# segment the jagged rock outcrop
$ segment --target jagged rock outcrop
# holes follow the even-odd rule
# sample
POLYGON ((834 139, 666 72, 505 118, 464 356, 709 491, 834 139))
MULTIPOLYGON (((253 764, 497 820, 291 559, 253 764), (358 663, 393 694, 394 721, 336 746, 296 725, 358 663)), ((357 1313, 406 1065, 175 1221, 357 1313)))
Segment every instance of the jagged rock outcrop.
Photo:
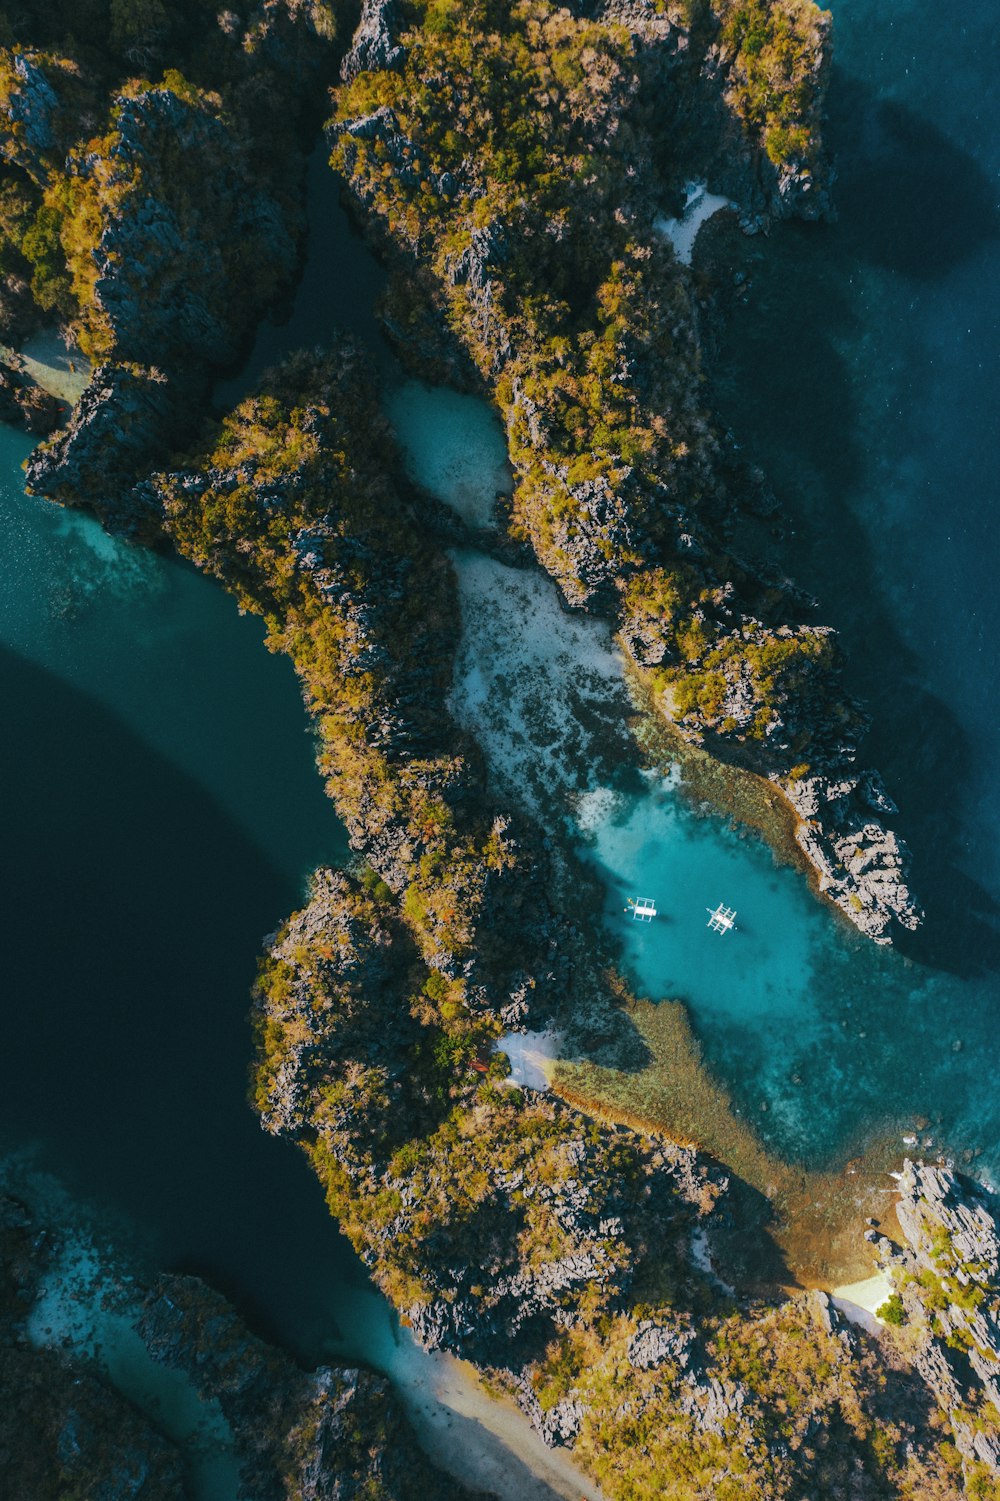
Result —
POLYGON ((876 772, 856 774, 849 771, 839 776, 778 777, 774 778, 798 816, 795 838, 818 876, 818 887, 861 931, 881 945, 890 943, 893 922, 910 931, 918 928, 923 914, 907 883, 911 857, 906 845, 895 832, 885 827, 879 815, 895 811, 876 772))
MULTIPOLYGON (((356 1249, 404 1310, 407 1321, 424 1345, 513 1369, 552 1332, 591 1319, 595 1307, 615 1308, 629 1286, 644 1246, 686 1232, 724 1190, 725 1180, 702 1165, 693 1151, 622 1128, 599 1127, 551 1096, 496 1087, 504 1068, 485 1064, 469 1032, 444 1036, 428 1016, 428 999, 441 992, 436 973, 421 988, 410 945, 387 900, 365 895, 349 877, 327 873, 317 881, 313 903, 275 938, 262 968, 256 1012, 262 1051, 257 1078, 257 1105, 267 1130, 302 1140, 356 1249)), ((484 1018, 484 1036, 496 1035, 484 1018)))
POLYGON ((0 48, 0 158, 24 172, 37 185, 44 186, 59 166, 69 144, 66 128, 74 111, 66 106, 70 100, 77 105, 86 87, 79 75, 79 70, 71 60, 25 47, 16 46, 12 48, 0 48))
POLYGON ((137 1328, 152 1358, 187 1374, 204 1402, 217 1401, 232 1432, 244 1482, 255 1501, 357 1501, 375 1495, 388 1501, 425 1501, 430 1495, 443 1501, 472 1501, 472 1493, 436 1469, 423 1454, 385 1379, 360 1369, 323 1367, 303 1373, 290 1358, 253 1336, 223 1297, 194 1277, 162 1277, 145 1295, 137 1328))
POLYGON ((361 17, 350 48, 341 65, 341 78, 348 82, 362 72, 374 69, 392 69, 400 67, 405 57, 405 50, 398 42, 401 20, 396 0, 363 0, 361 17))
POLYGON ((948 1418, 964 1463, 980 1463, 1000 1487, 1000 1204, 991 1193, 950 1169, 906 1160, 897 1179, 899 1198, 895 1211, 907 1244, 896 1248, 885 1236, 878 1241, 879 1260, 891 1273, 901 1304, 915 1368, 948 1418))
POLYGON ((730 585, 708 593, 694 618, 705 644, 691 648, 689 635, 679 640, 642 606, 627 609, 621 639, 635 662, 658 680, 666 667, 668 680, 655 699, 684 740, 764 776, 779 788, 796 815, 795 839, 817 877, 818 887, 864 935, 888 945, 897 930, 918 928, 923 914, 907 883, 911 857, 903 839, 883 822, 897 811, 876 771, 856 771, 857 740, 867 727, 867 715, 844 694, 835 632, 823 627, 764 627, 758 619, 739 619, 735 592, 730 585), (677 669, 683 649, 690 652, 682 672, 677 669))
POLYGON ((186 1501, 190 1494, 182 1454, 155 1426, 113 1388, 95 1363, 81 1356, 33 1346, 25 1335, 25 1322, 38 1295, 40 1283, 59 1245, 56 1237, 37 1222, 25 1205, 6 1194, 0 1197, 0 1411, 0 1493, 11 1501, 63 1501, 68 1496, 86 1496, 89 1501, 186 1501))
POLYGON ((141 482, 158 455, 180 441, 198 412, 200 392, 192 382, 181 384, 158 369, 122 363, 105 363, 97 367, 64 429, 31 452, 25 472, 30 492, 71 505, 89 504, 102 518, 110 530, 137 540, 155 540, 162 535, 162 516, 158 493, 141 482))
POLYGON ((160 86, 116 98, 114 130, 102 150, 74 156, 71 171, 104 220, 91 254, 94 269, 90 317, 107 325, 107 348, 118 360, 171 366, 194 360, 220 366, 234 359, 264 288, 282 283, 295 265, 295 242, 276 196, 256 176, 239 139, 207 105, 160 86), (239 295, 235 295, 237 274, 244 280, 239 295))
POLYGON ((654 1369, 668 1361, 682 1370, 688 1366, 694 1334, 690 1328, 672 1326, 649 1319, 644 1319, 639 1322, 627 1348, 627 1359, 634 1368, 642 1370, 654 1369))

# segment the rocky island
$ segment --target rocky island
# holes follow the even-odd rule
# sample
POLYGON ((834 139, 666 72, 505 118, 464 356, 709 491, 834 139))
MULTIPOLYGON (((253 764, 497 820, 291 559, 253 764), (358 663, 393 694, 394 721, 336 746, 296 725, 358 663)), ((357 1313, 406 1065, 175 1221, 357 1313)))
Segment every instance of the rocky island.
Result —
MULTIPOLYGON (((943 1167, 904 1165, 896 1205, 865 1238, 892 1284, 875 1322, 859 1327, 792 1266, 761 1268, 789 1168, 768 1158, 718 1090, 709 1127, 679 1118, 675 1067, 653 1108, 623 1109, 617 1086, 649 1064, 653 1036, 600 923, 596 878, 561 830, 497 793, 483 748, 454 716, 451 697, 461 625, 453 549, 476 540, 407 477, 368 353, 351 337, 288 355, 227 411, 213 405, 214 381, 237 367, 260 320, 289 294, 302 250, 305 158, 321 124, 350 211, 389 271, 381 321, 402 362, 490 400, 503 420, 515 483, 484 546, 556 581, 566 607, 611 623, 650 711, 674 738, 778 789, 815 883, 859 931, 881 945, 921 921, 882 779, 857 765, 866 712, 850 697, 834 632, 801 621, 802 594, 738 548, 738 522, 761 488, 705 404, 704 290, 659 225, 695 180, 727 197, 744 232, 831 213, 831 174, 821 136, 831 23, 809 0, 739 0, 573 4, 366 0, 361 13, 315 0, 264 0, 227 9, 116 5, 82 42, 59 5, 2 19, 1 333, 14 344, 54 317, 95 368, 69 419, 27 461, 32 494, 94 511, 116 536, 176 551, 264 621, 268 647, 292 660, 316 735, 318 767, 351 843, 348 867, 315 871, 307 901, 267 939, 253 996, 253 1105, 265 1130, 299 1145, 370 1275, 423 1345, 462 1356, 614 1498, 990 1497, 1000 1488, 997 1211, 989 1196, 943 1167), (512 1078, 504 1036, 554 1026, 564 1036, 566 1065, 545 1089, 512 1078)), ((168 1278, 143 1293, 140 1333, 153 1359, 184 1369, 233 1428, 246 1498, 459 1496, 412 1446, 386 1442, 397 1419, 384 1381, 366 1372, 328 1368, 306 1374, 250 1333, 221 1298, 193 1279, 168 1278)), ((36 1299, 44 1258, 25 1208, 4 1208, 4 1344, 13 1382, 40 1394, 31 1428, 12 1422, 0 1445, 0 1474, 35 1494, 185 1495, 185 1469, 166 1438, 89 1367, 23 1347, 23 1308, 36 1299), (129 1435, 125 1471, 101 1438, 110 1426, 129 1435)), ((12 365, 6 409, 40 432, 47 406, 12 365)), ((682 1065, 705 1080, 693 1047, 682 1065)))

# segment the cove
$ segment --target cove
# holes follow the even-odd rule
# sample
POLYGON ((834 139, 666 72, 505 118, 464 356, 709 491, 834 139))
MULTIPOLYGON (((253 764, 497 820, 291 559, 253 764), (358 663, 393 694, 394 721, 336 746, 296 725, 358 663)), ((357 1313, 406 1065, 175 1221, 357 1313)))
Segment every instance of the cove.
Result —
MULTIPOLYGON (((650 998, 675 997, 688 1003, 707 1059, 769 1146, 784 1156, 815 1166, 841 1161, 869 1137, 888 1134, 901 1145, 915 1118, 926 1118, 924 1148, 973 1151, 982 1173, 998 1171, 992 1144, 1000 1141, 1000 1108, 984 1085, 980 1066, 988 1015, 979 986, 956 986, 925 941, 902 953, 876 950, 812 897, 800 873, 780 864, 760 837, 692 801, 667 765, 643 777, 621 728, 630 711, 614 649, 603 627, 561 610, 552 585, 531 571, 503 570, 475 551, 456 556, 465 634, 452 707, 486 745, 497 787, 544 818, 558 819, 591 858, 606 884, 606 917, 632 981, 650 998), (653 895, 664 917, 647 929, 629 922, 622 910, 627 897, 653 895), (706 909, 722 901, 738 908, 738 932, 722 938, 708 931, 706 909)), ((502 435, 486 406, 405 379, 378 335, 369 303, 344 291, 357 286, 377 298, 381 275, 336 203, 336 186, 317 155, 312 164, 310 253, 290 327, 305 316, 313 342, 340 324, 359 335, 374 352, 383 374, 385 401, 411 475, 427 489, 481 523, 503 462, 502 435), (478 511, 469 512, 468 490, 449 476, 448 448, 464 451, 479 488, 478 511)), ((835 616, 857 661, 858 684, 877 708, 872 754, 893 775, 896 701, 911 685, 864 671, 871 655, 845 619, 835 616)), ((781 564, 826 601, 812 562, 837 555, 848 577, 857 566, 850 535, 810 539, 808 514, 792 510, 798 533, 788 540, 781 564)), ((791 226, 752 248, 762 280, 771 255, 785 272, 788 258, 811 265, 818 289, 830 287, 822 272, 825 226, 791 226)), ((771 305, 751 302, 735 330, 753 338, 755 359, 770 336, 771 305)), ((724 348, 718 382, 727 418, 732 386, 753 398, 752 365, 726 376, 735 336, 724 348)), ((995 943, 978 919, 961 954, 965 967, 988 968, 995 943)), ((802 414, 803 443, 820 445, 844 413, 836 404, 832 413, 802 414)), ((250 365, 259 369, 275 357, 284 331, 264 329, 250 365)), ((766 436, 783 425, 780 388, 761 430, 766 436)), ((935 897, 924 884, 932 936, 941 919, 935 897)), ((905 133, 894 148, 897 169, 911 150, 905 133)), ((780 373, 787 364, 780 342, 769 369, 780 373)))
POLYGON ((8 796, 4 846, 5 1045, 0 1056, 0 1139, 8 1150, 27 1146, 83 1200, 100 1205, 155 1265, 203 1271, 252 1312, 260 1325, 312 1359, 337 1334, 336 1301, 360 1280, 352 1253, 326 1215, 304 1162, 263 1136, 246 1103, 248 993, 261 940, 302 897, 304 877, 318 860, 342 860, 346 842, 313 768, 303 709, 290 669, 262 649, 260 626, 238 614, 215 587, 169 559, 118 547, 89 519, 23 496, 18 479, 24 440, 3 429, 5 550, 0 677, 6 711, 0 754, 8 796))

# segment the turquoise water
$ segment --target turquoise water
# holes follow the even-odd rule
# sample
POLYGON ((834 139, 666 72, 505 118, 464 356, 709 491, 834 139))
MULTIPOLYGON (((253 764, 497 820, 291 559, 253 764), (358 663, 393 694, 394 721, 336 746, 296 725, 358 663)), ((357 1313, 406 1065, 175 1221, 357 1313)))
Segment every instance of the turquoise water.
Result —
POLYGON ((316 774, 304 710, 289 664, 264 651, 260 623, 241 616, 217 587, 173 561, 111 542, 93 521, 23 495, 19 465, 29 446, 21 435, 0 428, 0 514, 6 543, 0 573, 0 677, 5 722, 0 751, 5 799, 2 914, 4 1046, 0 1053, 0 1148, 30 1151, 156 1266, 203 1270, 231 1292, 258 1324, 312 1355, 337 1338, 337 1306, 365 1281, 299 1154, 263 1136, 245 1101, 249 1061, 248 994, 261 941, 301 899, 305 877, 319 860, 342 860, 346 841, 316 774))
POLYGON ((490 526, 495 520, 494 502, 497 492, 509 494, 513 482, 502 429, 494 412, 480 399, 443 388, 430 387, 413 379, 388 387, 383 405, 400 441, 406 468, 424 487, 453 507, 471 528, 490 526))
MULTIPOLYGON (((884 771, 915 854, 914 882, 928 910, 925 929, 896 952, 878 951, 810 897, 800 876, 779 867, 761 840, 687 804, 675 788, 658 782, 638 786, 626 770, 572 771, 585 817, 557 776, 548 778, 608 882, 607 916, 633 980, 649 996, 687 999, 707 1056, 766 1139, 782 1152, 814 1163, 844 1157, 869 1134, 911 1135, 915 1117, 930 1120, 919 1136, 930 1148, 975 1152, 978 1171, 1000 1175, 1000 1037, 994 1023, 1000 992, 1000 794, 995 774, 1000 727, 997 681, 1000 601, 994 582, 1000 541, 994 458, 1000 318, 1000 221, 997 210, 1000 139, 995 108, 996 28, 983 5, 949 27, 923 0, 891 9, 845 2, 835 7, 838 64, 830 96, 830 136, 839 166, 837 225, 787 226, 733 251, 750 272, 751 295, 733 310, 715 362, 716 401, 744 447, 772 479, 789 523, 780 537, 761 529, 746 542, 820 598, 819 616, 840 628, 850 659, 850 683, 871 705, 876 722, 865 755, 884 771), (738 932, 721 937, 708 931, 705 908, 721 901, 738 908, 738 932), (663 915, 649 927, 635 925, 622 910, 628 896, 654 896, 663 915)), ((475 682, 465 696, 486 735, 499 781, 525 788, 556 744, 565 771, 591 722, 581 713, 575 735, 540 722, 536 739, 499 734, 496 705, 506 693, 523 727, 526 703, 514 684, 523 654, 508 623, 488 637, 473 623, 475 682), (524 757, 521 778, 508 776, 518 752, 524 757)), ((547 670, 533 660, 536 699, 547 670)), ((547 698, 566 702, 566 682, 547 698)))
MULTIPOLYGON (((850 655, 850 684, 871 703, 876 723, 867 749, 903 810, 898 824, 916 852, 914 879, 927 908, 927 928, 898 955, 876 956, 830 932, 814 945, 797 989, 809 998, 810 1110, 795 1108, 796 1090, 771 1098, 765 1132, 821 1153, 882 1114, 917 1110, 941 1121, 932 1134, 956 1147, 983 1147, 980 1165, 995 1176, 1000 1166, 1000 1102, 994 1082, 1000 1051, 995 1020, 1000 993, 1000 797, 995 772, 1000 731, 997 683, 1000 606, 995 584, 1000 533, 995 465, 1000 317, 1000 136, 996 108, 997 32, 993 12, 975 4, 951 24, 923 0, 890 9, 847 0, 834 6, 838 61, 830 97, 830 136, 839 164, 837 225, 788 227, 750 251, 751 297, 730 319, 717 366, 717 400, 740 440, 770 476, 795 531, 757 542, 821 599, 821 618, 840 627, 850 655), (854 1058, 843 1045, 859 1015, 867 1036, 854 1058)), ((706 1025, 708 1051, 738 1084, 745 1074, 732 1040, 706 1025)), ((751 1069, 762 1056, 748 1028, 740 1030, 751 1069)), ((782 1060, 795 1058, 797 1036, 780 1049, 782 1060)))
POLYGON ((969 1052, 950 1048, 970 1022, 964 1010, 941 1016, 932 971, 897 953, 875 948, 813 897, 800 873, 779 864, 759 836, 689 802, 676 772, 638 771, 636 750, 622 732, 631 710, 618 657, 605 624, 561 609, 555 584, 533 571, 516 571, 470 550, 454 554, 464 630, 452 700, 452 712, 483 744, 499 798, 519 802, 543 822, 562 828, 598 868, 605 886, 605 917, 630 978, 651 999, 678 998, 687 1002, 709 1058, 766 1137, 795 1158, 816 1162, 852 1150, 859 1135, 874 1131, 908 1135, 913 1114, 933 1115, 943 1079, 975 1061, 969 1052), (737 931, 722 936, 709 931, 707 910, 722 902, 737 909, 737 931), (629 898, 652 897, 660 915, 650 924, 636 924, 627 908, 629 898), (946 1030, 946 1056, 936 1061, 933 1043, 946 1030))
POLYGON ((350 221, 340 202, 338 181, 329 170, 327 150, 322 143, 313 151, 308 168, 308 210, 309 236, 307 254, 292 306, 284 323, 263 322, 249 358, 238 377, 219 385, 216 398, 224 406, 242 397, 264 370, 298 347, 327 347, 346 331, 357 339, 374 359, 382 390, 383 407, 395 430, 408 469, 413 479, 454 509, 473 528, 491 524, 497 492, 509 493, 512 482, 504 435, 498 417, 485 401, 407 376, 384 337, 375 311, 385 289, 386 275, 350 221))

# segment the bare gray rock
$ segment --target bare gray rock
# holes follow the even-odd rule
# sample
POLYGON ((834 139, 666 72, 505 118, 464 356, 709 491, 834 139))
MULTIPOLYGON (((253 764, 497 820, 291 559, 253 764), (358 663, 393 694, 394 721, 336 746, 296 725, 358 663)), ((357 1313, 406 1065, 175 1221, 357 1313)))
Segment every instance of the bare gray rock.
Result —
POLYGON ((363 0, 361 17, 350 48, 341 65, 341 79, 348 83, 361 72, 400 68, 406 56, 405 49, 399 44, 398 37, 401 25, 401 17, 395 0, 363 0))

